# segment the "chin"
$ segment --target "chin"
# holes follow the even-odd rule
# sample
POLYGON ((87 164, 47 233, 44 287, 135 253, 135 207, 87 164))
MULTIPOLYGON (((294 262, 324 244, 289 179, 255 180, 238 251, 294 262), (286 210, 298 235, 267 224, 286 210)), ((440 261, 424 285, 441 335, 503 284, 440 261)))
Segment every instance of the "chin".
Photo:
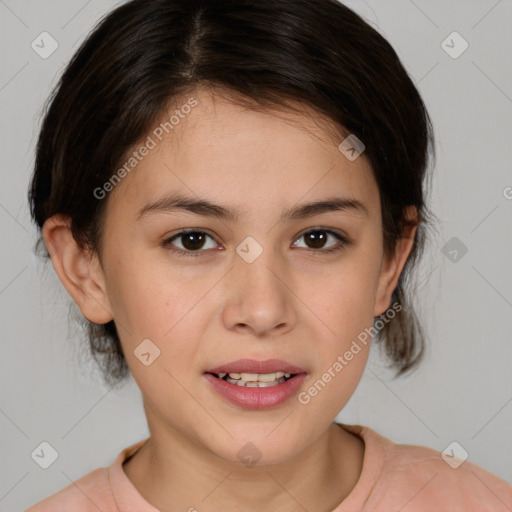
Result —
POLYGON ((292 439, 289 432, 284 430, 280 432, 274 429, 277 423, 273 423, 271 428, 262 426, 253 436, 249 435, 242 428, 228 431, 234 436, 226 435, 222 443, 209 447, 210 451, 230 464, 236 463, 236 464, 250 468, 256 466, 282 464, 288 462, 299 453, 301 448, 300 439, 292 439), (240 435, 236 435, 238 430, 240 430, 240 435), (267 434, 274 430, 274 432, 269 435, 267 434))

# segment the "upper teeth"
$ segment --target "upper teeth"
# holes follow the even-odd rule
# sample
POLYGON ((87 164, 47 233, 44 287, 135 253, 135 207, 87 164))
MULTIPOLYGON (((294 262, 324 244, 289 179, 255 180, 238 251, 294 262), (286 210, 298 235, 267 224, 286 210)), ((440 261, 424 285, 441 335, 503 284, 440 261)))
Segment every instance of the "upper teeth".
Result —
MULTIPOLYGON (((238 373, 232 372, 228 373, 229 378, 237 380, 240 379, 247 382, 271 382, 280 378, 283 377, 289 378, 292 375, 289 373, 285 373, 280 371, 275 373, 260 374, 248 373, 238 373)), ((221 379, 225 377, 226 373, 222 372, 218 374, 221 379)))

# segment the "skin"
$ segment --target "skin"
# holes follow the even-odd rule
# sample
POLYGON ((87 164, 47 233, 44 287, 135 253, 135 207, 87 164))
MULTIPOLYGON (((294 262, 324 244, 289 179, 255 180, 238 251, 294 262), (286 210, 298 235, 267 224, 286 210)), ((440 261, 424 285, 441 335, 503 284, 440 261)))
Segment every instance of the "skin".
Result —
MULTIPOLYGON (((213 367, 240 358, 279 358, 304 368, 309 373, 300 391, 307 390, 350 346, 359 333, 373 325, 373 317, 385 313, 414 240, 416 227, 404 232, 393 254, 384 255, 379 190, 364 155, 351 162, 337 149, 340 142, 322 121, 304 108, 302 114, 247 110, 212 92, 200 89, 191 94, 199 105, 108 194, 101 259, 75 244, 67 219, 59 214, 47 220, 42 232, 58 276, 87 319, 97 323, 116 322, 129 367, 142 395, 151 438, 124 466, 125 473, 146 500, 162 511, 205 510, 234 510, 331 511, 352 491, 361 473, 365 445, 360 438, 332 423, 359 383, 366 364, 370 343, 305 406, 295 396, 280 407, 252 412, 232 405, 212 390, 202 373, 213 367), (200 197, 244 212, 236 222, 180 211, 152 212, 136 220, 141 207, 174 191, 196 199, 200 197), (278 222, 282 211, 298 204, 334 196, 357 199, 366 205, 368 216, 352 210, 326 212, 306 219, 278 222), (186 227, 207 231, 200 257, 186 257, 173 252, 161 243, 186 227), (331 235, 316 247, 305 233, 312 228, 333 230, 352 239, 340 252, 311 254, 314 248, 323 251, 340 243, 331 235), (263 253, 250 265, 236 253, 236 247, 249 235, 263 247, 263 253), (133 351, 147 337, 160 348, 161 354, 149 367, 142 364, 133 351), (251 441, 263 456, 251 469, 241 464, 236 453, 251 441)), ((186 240, 177 237, 173 248, 185 250, 186 240)))

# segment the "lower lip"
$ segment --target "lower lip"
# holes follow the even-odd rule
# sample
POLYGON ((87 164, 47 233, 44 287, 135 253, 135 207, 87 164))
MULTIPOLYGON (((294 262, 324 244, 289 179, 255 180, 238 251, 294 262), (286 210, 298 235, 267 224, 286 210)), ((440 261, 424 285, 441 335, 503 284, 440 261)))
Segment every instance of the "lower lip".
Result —
POLYGON ((298 374, 284 382, 275 386, 262 388, 254 387, 242 387, 222 380, 211 374, 203 374, 215 391, 221 395, 233 404, 245 409, 254 410, 261 410, 276 407, 284 403, 296 394, 306 377, 306 373, 298 374))

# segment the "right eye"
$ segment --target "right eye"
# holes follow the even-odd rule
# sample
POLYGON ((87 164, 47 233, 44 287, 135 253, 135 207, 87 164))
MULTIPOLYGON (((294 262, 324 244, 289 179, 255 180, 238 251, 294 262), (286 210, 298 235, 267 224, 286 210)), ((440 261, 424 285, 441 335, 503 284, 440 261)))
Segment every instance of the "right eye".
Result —
MULTIPOLYGON (((180 255, 188 257, 190 256, 195 257, 199 256, 205 251, 201 250, 204 246, 206 238, 214 239, 208 233, 195 229, 186 229, 188 230, 183 230, 169 238, 163 241, 162 246, 163 246, 180 255), (181 244, 181 248, 175 248, 174 241, 178 239, 181 244)), ((211 248, 217 247, 215 243, 211 248)))

